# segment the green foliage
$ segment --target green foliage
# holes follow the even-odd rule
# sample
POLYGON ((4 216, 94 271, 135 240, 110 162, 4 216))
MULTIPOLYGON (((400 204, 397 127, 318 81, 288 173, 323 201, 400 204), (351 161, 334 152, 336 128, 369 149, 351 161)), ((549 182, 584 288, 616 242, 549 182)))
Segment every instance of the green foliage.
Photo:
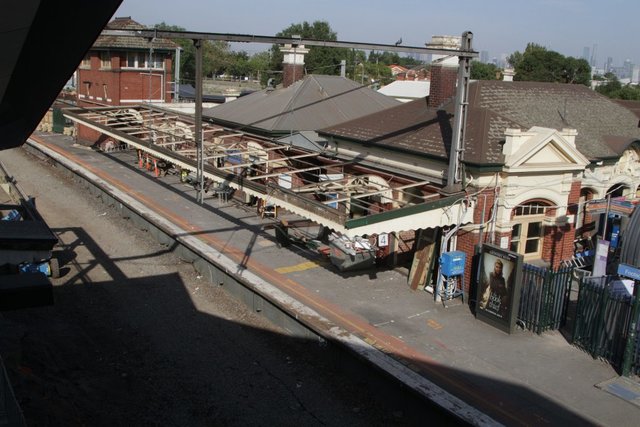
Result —
POLYGON ((640 87, 631 85, 622 85, 615 75, 608 73, 604 75, 607 79, 606 83, 597 86, 595 90, 600 93, 612 99, 633 100, 640 101, 640 87))
POLYGON ((370 63, 379 64, 387 66, 394 65, 392 64, 400 65, 407 68, 412 68, 419 65, 422 65, 422 62, 411 57, 402 57, 394 52, 387 52, 389 51, 381 52, 371 51, 368 57, 367 61, 370 63))
MULTIPOLYGON (((346 59, 349 50, 345 48, 337 48, 317 46, 309 46, 309 52, 305 57, 305 68, 310 73, 335 75, 339 75, 340 71, 340 64, 341 60, 346 59)), ((275 35, 278 37, 290 37, 296 35, 302 38, 333 41, 337 40, 337 33, 332 30, 328 22, 324 21, 315 21, 311 24, 305 21, 303 23, 293 24, 275 35)), ((283 69, 282 63, 283 55, 278 45, 273 45, 271 49, 271 70, 280 71, 283 69)), ((281 75, 277 75, 277 80, 281 80, 281 75)))
MULTIPOLYGON (((180 69, 182 74, 181 77, 190 80, 195 80, 195 48, 192 40, 186 39, 172 39, 173 42, 177 44, 182 48, 180 69)), ((186 31, 186 29, 179 26, 166 24, 164 21, 154 25, 154 29, 169 31, 186 31)), ((176 64, 174 63, 174 68, 173 72, 175 76, 175 68, 176 64)))
POLYGON ((523 53, 515 52, 508 58, 509 63, 514 67, 516 74, 514 79, 520 81, 529 81, 571 83, 577 84, 590 85, 590 75, 591 69, 587 61, 583 59, 578 59, 571 57, 566 57, 557 52, 549 50, 542 46, 534 43, 529 43, 523 53))
POLYGON ((470 78, 474 80, 496 80, 500 79, 501 69, 494 64, 490 63, 486 64, 478 61, 472 61, 471 66, 471 73, 470 78))
MULTIPOLYGON (((258 74, 264 73, 269 67, 269 52, 260 52, 251 57, 244 51, 237 52, 231 51, 229 43, 224 41, 203 41, 203 77, 213 77, 224 74, 239 77, 251 76, 257 78, 258 74)), ((181 81, 195 84, 195 64, 196 50, 192 39, 172 39, 182 48, 181 57, 181 81)), ((183 28, 163 22, 154 26, 155 29, 170 31, 187 31, 183 28)))
POLYGON ((268 72, 270 65, 270 61, 271 55, 269 51, 265 51, 256 53, 249 58, 248 65, 249 69, 252 79, 261 81, 266 86, 266 80, 268 76, 268 72))

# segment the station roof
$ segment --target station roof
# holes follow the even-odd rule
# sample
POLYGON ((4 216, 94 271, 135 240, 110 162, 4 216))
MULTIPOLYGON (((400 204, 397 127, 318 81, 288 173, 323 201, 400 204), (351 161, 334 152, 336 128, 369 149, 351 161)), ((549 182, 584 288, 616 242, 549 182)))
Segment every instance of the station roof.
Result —
MULTIPOLYGON (((330 153, 285 145, 274 140, 209 123, 202 123, 204 161, 204 177, 223 186, 227 186, 270 202, 287 210, 350 237, 452 225, 471 221, 471 211, 466 204, 463 195, 444 197, 430 180, 404 176, 381 170, 362 164, 358 158, 336 158, 330 153), (346 207, 357 206, 366 210, 371 208, 365 216, 353 218, 346 207), (227 160, 221 164, 218 159, 227 160)), ((182 169, 197 172, 197 151, 194 138, 195 132, 193 117, 149 106, 123 107, 73 108, 65 110, 65 117, 145 152, 157 159, 166 160, 182 169)))

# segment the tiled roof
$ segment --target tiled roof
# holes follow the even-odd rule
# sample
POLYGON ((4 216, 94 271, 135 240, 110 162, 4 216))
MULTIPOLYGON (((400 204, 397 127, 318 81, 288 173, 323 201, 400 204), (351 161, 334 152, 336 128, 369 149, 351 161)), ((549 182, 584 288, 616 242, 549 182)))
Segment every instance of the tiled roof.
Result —
MULTIPOLYGON (((470 84, 469 102, 465 142, 464 162, 484 165, 503 163, 502 145, 506 128, 518 128, 526 130, 534 126, 540 126, 558 129, 569 128, 577 129, 576 146, 589 159, 617 157, 630 142, 640 139, 637 117, 627 109, 582 85, 527 82, 476 81, 470 84)), ((379 113, 321 130, 320 134, 331 135, 365 143, 374 144, 417 152, 446 160, 451 140, 453 101, 448 103, 443 110, 429 109, 424 98, 379 113)))
POLYGON ((528 82, 516 82, 482 81, 473 86, 472 101, 475 106, 486 108, 521 125, 524 130, 534 126, 542 126, 555 129, 572 128, 577 129, 576 146, 587 158, 594 160, 599 158, 616 157, 621 153, 613 151, 604 140, 612 136, 627 138, 630 142, 640 138, 640 130, 637 126, 637 119, 632 112, 606 97, 582 85, 528 82))
POLYGON ((362 87, 352 80, 337 76, 310 75, 286 88, 276 89, 265 89, 237 99, 231 102, 203 111, 204 115, 219 123, 247 129, 253 128, 265 133, 280 133, 292 131, 313 131, 395 106, 400 103, 367 87, 362 87))
MULTIPOLYGON (((147 38, 141 37, 117 36, 104 36, 100 35, 92 47, 95 49, 148 49, 151 47, 158 50, 174 50, 179 46, 170 40, 161 38, 155 39, 151 44, 147 38)), ((130 30, 147 29, 146 27, 128 17, 117 17, 106 25, 105 29, 112 30, 130 30)))
POLYGON ((626 100, 616 100, 614 101, 621 105, 630 110, 640 118, 640 101, 626 100))

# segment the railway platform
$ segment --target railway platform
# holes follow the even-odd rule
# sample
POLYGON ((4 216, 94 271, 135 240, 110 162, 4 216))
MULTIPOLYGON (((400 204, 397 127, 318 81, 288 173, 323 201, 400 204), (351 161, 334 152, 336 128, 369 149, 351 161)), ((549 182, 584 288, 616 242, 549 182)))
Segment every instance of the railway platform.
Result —
MULTIPOLYGON (((378 267, 352 272, 342 272, 320 253, 296 242, 286 246, 277 237, 277 224, 283 219, 291 223, 301 220, 281 211, 277 217, 257 215, 256 209, 234 199, 226 200, 210 193, 202 205, 197 203, 195 190, 173 175, 157 177, 153 172, 139 167, 135 152, 123 150, 106 153, 75 145, 71 137, 44 133, 33 135, 26 146, 97 186, 111 197, 164 230, 218 266, 224 274, 233 275, 257 293, 324 340, 340 345, 358 354, 362 361, 396 378, 406 386, 472 425, 636 425, 640 410, 636 403, 607 392, 598 386, 619 376, 613 368, 572 346, 559 331, 537 335, 523 330, 509 335, 475 319, 468 305, 458 299, 446 306, 433 300, 431 293, 409 289, 406 270, 378 267)), ((296 231, 313 237, 316 230, 303 224, 296 231)), ((215 282, 219 277, 212 273, 209 278, 215 282)))

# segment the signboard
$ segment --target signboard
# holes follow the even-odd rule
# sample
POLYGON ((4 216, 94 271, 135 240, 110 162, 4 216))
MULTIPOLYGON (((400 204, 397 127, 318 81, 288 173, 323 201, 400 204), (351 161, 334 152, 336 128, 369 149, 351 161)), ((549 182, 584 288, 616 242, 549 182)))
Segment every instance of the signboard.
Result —
POLYGON ((283 188, 290 189, 292 188, 292 178, 290 174, 280 174, 278 178, 278 185, 283 188))
POLYGON ((480 276, 476 297, 476 317, 485 322, 510 334, 514 331, 519 305, 521 283, 522 255, 488 244, 483 244, 479 266, 480 270, 480 276))
POLYGON ((586 202, 586 211, 592 215, 599 214, 604 214, 608 210, 610 215, 615 215, 628 217, 633 212, 634 204, 623 197, 618 198, 612 198, 608 204, 607 199, 597 199, 586 202))
POLYGON ((609 251, 609 242, 602 239, 598 239, 596 246, 596 251, 595 255, 593 268, 592 272, 592 276, 597 277, 606 275, 607 260, 609 251))
POLYGON ((640 269, 629 265, 627 264, 619 264, 617 271, 617 274, 634 280, 640 280, 640 269))
POLYGON ((388 234, 386 233, 382 233, 378 235, 378 246, 381 247, 387 247, 389 243, 388 238, 388 234))

